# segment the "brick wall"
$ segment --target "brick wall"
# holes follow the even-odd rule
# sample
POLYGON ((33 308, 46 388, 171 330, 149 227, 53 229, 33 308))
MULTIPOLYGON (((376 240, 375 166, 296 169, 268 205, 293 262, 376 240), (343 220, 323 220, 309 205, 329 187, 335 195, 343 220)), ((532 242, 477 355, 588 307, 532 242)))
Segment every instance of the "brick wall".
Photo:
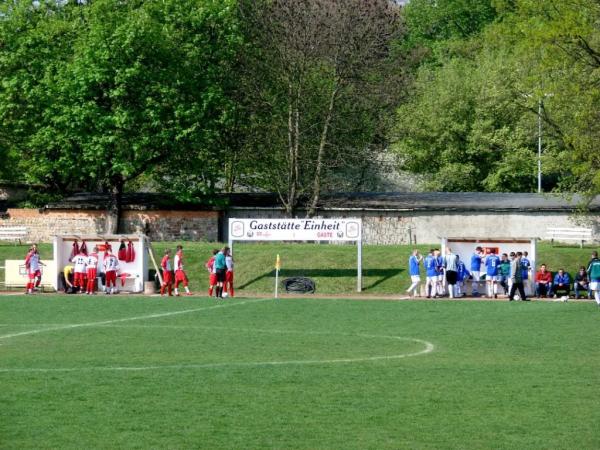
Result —
MULTIPOLYGON (((192 240, 198 240, 217 241, 219 231, 219 211, 176 211, 158 210, 156 211, 124 211, 120 224, 121 231, 126 234, 142 233, 147 232, 151 240, 161 241, 192 240)), ((25 226, 30 231, 26 241, 35 242, 51 242, 55 234, 106 234, 106 211, 90 210, 48 210, 26 209, 9 209, 0 221, 0 226, 25 226)))

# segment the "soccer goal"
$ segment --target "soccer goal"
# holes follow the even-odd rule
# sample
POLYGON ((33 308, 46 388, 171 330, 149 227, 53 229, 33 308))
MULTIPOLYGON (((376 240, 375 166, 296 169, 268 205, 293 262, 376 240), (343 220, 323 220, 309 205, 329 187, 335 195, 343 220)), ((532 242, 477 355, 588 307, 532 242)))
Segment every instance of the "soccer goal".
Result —
POLYGON ((357 242, 357 292, 362 292, 362 220, 353 218, 335 219, 244 219, 230 218, 229 223, 229 247, 233 250, 234 241, 309 241, 321 242, 326 241, 331 243, 344 242, 357 242))

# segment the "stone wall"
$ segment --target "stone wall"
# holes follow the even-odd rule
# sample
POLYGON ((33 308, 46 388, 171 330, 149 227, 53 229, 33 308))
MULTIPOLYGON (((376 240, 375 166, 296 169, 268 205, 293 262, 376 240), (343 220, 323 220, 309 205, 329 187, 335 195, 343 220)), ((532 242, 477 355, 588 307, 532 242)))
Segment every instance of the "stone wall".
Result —
MULTIPOLYGON (((568 212, 499 212, 477 211, 466 212, 450 211, 349 211, 339 210, 337 211, 324 211, 318 216, 324 218, 347 218, 351 217, 362 218, 363 224, 363 243, 383 245, 392 244, 439 244, 443 237, 506 238, 545 238, 546 227, 574 227, 579 226, 568 212)), ((228 211, 222 223, 224 240, 228 238, 228 218, 284 218, 283 210, 273 208, 254 209, 236 208, 228 211)), ((595 216, 586 226, 591 226, 594 231, 594 239, 600 240, 599 218, 595 216)), ((305 217, 302 213, 298 217, 305 217)))
MULTIPOLYGON (((156 211, 124 211, 120 224, 121 231, 125 234, 147 233, 151 240, 161 241, 194 240, 216 241, 219 237, 219 219, 220 213, 216 211, 176 211, 158 210, 156 211)), ((61 234, 106 234, 106 211, 98 210, 62 210, 8 209, 0 221, 0 226, 25 226, 30 231, 26 240, 30 242, 51 242, 54 235, 61 234)))

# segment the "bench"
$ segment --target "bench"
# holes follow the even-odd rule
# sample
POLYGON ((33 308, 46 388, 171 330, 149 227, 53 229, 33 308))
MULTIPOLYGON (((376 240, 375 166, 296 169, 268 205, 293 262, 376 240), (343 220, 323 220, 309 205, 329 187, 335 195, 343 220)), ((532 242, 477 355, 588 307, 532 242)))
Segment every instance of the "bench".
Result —
POLYGON ((587 228, 552 228, 548 227, 546 231, 546 235, 553 245, 555 239, 561 241, 570 241, 568 240, 577 241, 580 243, 580 247, 582 248, 585 241, 592 241, 592 230, 587 228))
POLYGON ((21 240, 28 235, 28 227, 0 227, 0 240, 4 240, 17 241, 21 244, 21 240))

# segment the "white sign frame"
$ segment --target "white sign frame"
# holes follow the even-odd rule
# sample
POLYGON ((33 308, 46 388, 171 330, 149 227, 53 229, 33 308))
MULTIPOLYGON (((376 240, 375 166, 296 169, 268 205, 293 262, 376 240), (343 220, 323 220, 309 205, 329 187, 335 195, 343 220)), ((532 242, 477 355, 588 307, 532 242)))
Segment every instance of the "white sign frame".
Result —
POLYGON ((229 247, 233 250, 234 241, 248 242, 265 241, 302 241, 357 242, 357 292, 362 292, 362 219, 354 218, 326 219, 316 219, 312 218, 300 219, 250 219, 230 218, 228 225, 229 247))

